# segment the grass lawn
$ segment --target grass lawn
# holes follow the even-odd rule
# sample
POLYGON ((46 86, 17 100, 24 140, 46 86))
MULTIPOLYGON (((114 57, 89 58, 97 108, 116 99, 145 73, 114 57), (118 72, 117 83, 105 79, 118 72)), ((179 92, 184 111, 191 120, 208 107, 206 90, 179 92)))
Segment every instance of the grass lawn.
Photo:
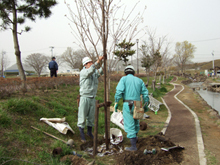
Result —
MULTIPOLYGON (((14 165, 33 164, 41 164, 50 165, 71 164, 67 161, 62 163, 59 162, 60 157, 68 154, 72 154, 73 150, 84 156, 82 157, 91 162, 93 159, 83 151, 80 151, 80 141, 79 132, 77 126, 77 115, 78 111, 76 98, 79 93, 79 85, 73 86, 61 86, 56 90, 48 90, 46 93, 41 91, 33 93, 29 92, 24 95, 17 93, 13 94, 10 98, 5 98, 0 101, 0 164, 14 165), (66 121, 75 132, 74 136, 70 131, 65 135, 60 133, 52 127, 40 121, 41 117, 50 118, 61 118, 66 117, 66 121), (31 126, 36 127, 57 137, 66 141, 69 139, 74 139, 75 143, 75 147, 72 149, 68 148, 65 143, 50 137, 41 132, 32 129, 31 126), (54 158, 52 154, 53 149, 58 147, 62 147, 63 151, 62 155, 54 158)), ((153 111, 146 112, 151 117, 145 120, 148 126, 145 131, 140 131, 138 135, 140 137, 145 137, 149 135, 154 135, 160 132, 164 126, 168 114, 165 106, 161 105, 157 115, 155 115, 153 111)), ((148 87, 149 93, 153 93, 154 97, 161 101, 161 98, 166 92, 171 90, 174 87, 168 83, 172 78, 171 76, 161 87, 161 90, 157 89, 153 92, 150 86, 148 87)), ((100 107, 99 120, 99 137, 102 138, 105 132, 104 113, 104 109, 100 107)), ((104 83, 100 81, 96 99, 100 103, 104 103, 104 83)), ((96 157, 96 164, 106 164, 107 162, 114 165, 114 157, 96 157)), ((114 104, 114 99, 115 89, 118 82, 111 81, 110 87, 111 85, 110 99, 112 102, 112 107, 114 104)), ((122 130, 124 138, 123 144, 127 145, 131 142, 126 138, 126 133, 122 130)), ((119 103, 119 109, 122 109, 122 98, 119 103)), ((120 128, 112 123, 111 122, 110 127, 120 128)), ((146 82, 147 78, 143 77, 144 82, 146 82)))

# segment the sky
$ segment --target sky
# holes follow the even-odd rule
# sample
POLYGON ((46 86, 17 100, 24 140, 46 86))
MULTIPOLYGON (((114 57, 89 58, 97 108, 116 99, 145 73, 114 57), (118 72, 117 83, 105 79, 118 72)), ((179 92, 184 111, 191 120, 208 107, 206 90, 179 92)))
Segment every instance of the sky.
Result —
MULTIPOLYGON (((198 62, 211 61, 214 59, 220 59, 220 0, 140 0, 140 1, 134 12, 138 12, 143 9, 144 6, 148 6, 144 14, 144 22, 140 26, 146 26, 151 29, 155 29, 157 36, 166 36, 170 43, 170 49, 171 57, 175 52, 175 46, 176 42, 182 42, 186 40, 196 46, 196 50, 194 56, 193 62, 198 62), (211 56, 213 52, 214 56, 211 56)), ((56 56, 61 55, 69 47, 76 49, 80 48, 75 43, 75 39, 72 34, 69 24, 71 22, 63 15, 69 15, 69 12, 64 0, 58 0, 58 5, 52 8, 53 15, 46 19, 37 19, 36 22, 28 22, 28 25, 33 28, 30 32, 19 35, 19 41, 22 59, 22 60, 32 53, 39 53, 56 56)), ((13 39, 11 31, 0 31, 0 52, 5 51, 11 65, 16 63, 14 52, 13 39)), ((135 4, 139 0, 121 0, 124 5, 127 6, 128 11, 132 9, 135 4)), ((73 0, 65 0, 74 8, 73 0)), ((136 43, 136 38, 132 41, 136 43)))

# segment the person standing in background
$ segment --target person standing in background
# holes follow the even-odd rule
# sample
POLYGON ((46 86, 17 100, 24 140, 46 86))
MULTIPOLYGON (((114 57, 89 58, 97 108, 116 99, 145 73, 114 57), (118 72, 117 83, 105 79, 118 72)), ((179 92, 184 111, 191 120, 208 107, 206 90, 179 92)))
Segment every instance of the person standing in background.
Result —
POLYGON ((50 76, 52 77, 54 77, 52 76, 57 77, 58 67, 58 65, 55 60, 57 58, 53 57, 52 56, 52 61, 49 62, 49 66, 48 67, 50 71, 50 76))

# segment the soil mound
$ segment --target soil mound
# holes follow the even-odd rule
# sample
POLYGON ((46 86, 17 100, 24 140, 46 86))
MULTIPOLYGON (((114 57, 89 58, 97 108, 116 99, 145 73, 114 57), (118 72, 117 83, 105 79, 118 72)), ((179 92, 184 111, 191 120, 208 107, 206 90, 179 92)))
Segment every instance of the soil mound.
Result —
POLYGON ((175 163, 178 164, 182 162, 183 158, 183 154, 182 149, 172 149, 168 151, 161 150, 161 148, 166 148, 171 147, 176 145, 163 135, 158 135, 154 136, 150 136, 145 138, 138 138, 137 146, 138 150, 134 152, 125 151, 117 156, 117 161, 119 165, 125 165, 123 164, 130 165, 134 165, 132 164, 139 165, 146 165, 153 164, 158 165, 175 163), (144 152, 145 149, 149 150, 156 149, 156 154, 149 154, 145 155, 144 152))
MULTIPOLYGON (((125 151, 124 148, 125 148, 123 142, 118 144, 119 145, 114 145, 115 150, 119 148, 123 148, 124 151, 121 153, 116 152, 112 155, 115 155, 114 158, 117 162, 117 165, 125 165, 123 164, 130 165, 146 165, 153 164, 157 165, 168 164, 178 164, 182 162, 183 160, 183 150, 180 148, 170 149, 169 151, 165 151, 160 148, 167 148, 171 147, 176 146, 170 139, 166 137, 161 133, 160 134, 153 136, 149 136, 145 138, 138 138, 137 145, 138 150, 133 152, 125 151), (150 151, 153 149, 156 149, 156 154, 146 154, 145 156, 144 151, 146 149, 150 151)), ((92 142, 88 142, 80 146, 81 150, 85 151, 87 147, 92 147, 92 142)), ((102 141, 99 141, 99 144, 103 144, 104 140, 100 140, 102 141)))

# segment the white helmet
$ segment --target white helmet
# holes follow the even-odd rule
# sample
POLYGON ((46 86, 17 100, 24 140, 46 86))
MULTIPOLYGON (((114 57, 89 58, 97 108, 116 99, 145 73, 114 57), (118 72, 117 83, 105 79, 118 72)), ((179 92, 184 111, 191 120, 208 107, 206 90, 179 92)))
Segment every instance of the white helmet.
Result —
POLYGON ((127 72, 133 72, 135 75, 135 70, 133 66, 132 65, 128 65, 125 69, 124 71, 125 75, 127 72))
POLYGON ((92 61, 90 57, 84 57, 82 61, 83 66, 87 63, 92 61))

